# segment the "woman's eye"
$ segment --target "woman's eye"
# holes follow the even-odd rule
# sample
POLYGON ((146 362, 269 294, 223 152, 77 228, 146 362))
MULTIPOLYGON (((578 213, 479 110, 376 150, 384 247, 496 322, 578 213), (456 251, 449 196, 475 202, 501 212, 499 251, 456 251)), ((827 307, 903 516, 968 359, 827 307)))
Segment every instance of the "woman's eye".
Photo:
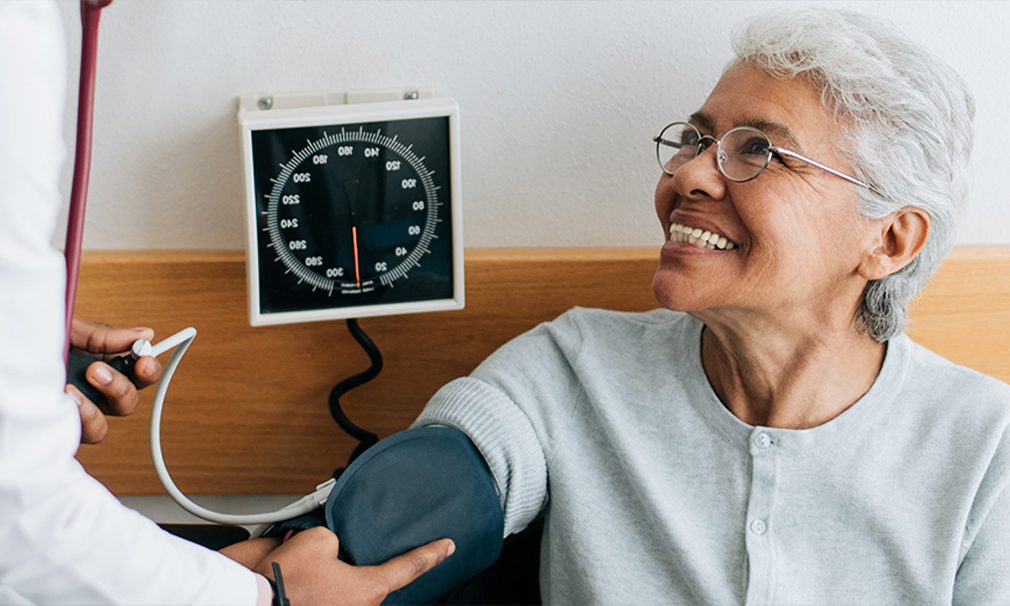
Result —
POLYGON ((742 155, 767 156, 769 153, 769 145, 766 139, 758 137, 753 137, 742 143, 738 149, 738 153, 742 155))

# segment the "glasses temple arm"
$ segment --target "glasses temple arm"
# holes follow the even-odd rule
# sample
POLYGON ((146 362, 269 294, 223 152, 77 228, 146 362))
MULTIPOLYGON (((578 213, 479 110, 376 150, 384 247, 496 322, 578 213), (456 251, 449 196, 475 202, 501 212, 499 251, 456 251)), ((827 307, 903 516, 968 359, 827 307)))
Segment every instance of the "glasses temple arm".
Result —
POLYGON ((814 166, 857 185, 867 188, 879 194, 881 193, 875 187, 860 180, 793 151, 778 147, 772 146, 768 150, 778 154, 794 158, 814 166))
POLYGON ((680 149, 684 146, 683 145, 674 141, 663 138, 657 135, 653 137, 653 141, 660 145, 663 145, 680 149))

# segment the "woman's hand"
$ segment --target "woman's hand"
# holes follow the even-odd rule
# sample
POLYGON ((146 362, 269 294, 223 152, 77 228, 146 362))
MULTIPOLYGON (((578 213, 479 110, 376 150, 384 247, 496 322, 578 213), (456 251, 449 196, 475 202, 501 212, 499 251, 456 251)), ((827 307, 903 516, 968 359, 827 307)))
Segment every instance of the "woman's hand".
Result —
POLYGON ((308 604, 380 604, 388 594, 409 584, 453 553, 455 546, 451 540, 443 539, 429 543, 377 566, 354 566, 338 560, 339 539, 325 527, 318 527, 300 532, 282 544, 276 539, 256 539, 223 549, 223 553, 273 580, 272 562, 277 562, 281 567, 286 595, 294 606, 308 604))
MULTIPOLYGON (((82 443, 93 444, 101 442, 109 432, 106 415, 119 416, 128 416, 136 410, 139 402, 138 390, 154 384, 161 377, 162 367, 157 358, 147 356, 139 358, 134 366, 134 380, 130 379, 103 362, 94 362, 87 368, 86 377, 89 383, 105 396, 107 402, 100 407, 91 401, 72 385, 67 385, 66 389, 78 402, 82 423, 82 443)), ((136 339, 154 339, 154 331, 149 328, 124 329, 74 316, 71 335, 71 345, 73 349, 106 360, 127 352, 136 339)))

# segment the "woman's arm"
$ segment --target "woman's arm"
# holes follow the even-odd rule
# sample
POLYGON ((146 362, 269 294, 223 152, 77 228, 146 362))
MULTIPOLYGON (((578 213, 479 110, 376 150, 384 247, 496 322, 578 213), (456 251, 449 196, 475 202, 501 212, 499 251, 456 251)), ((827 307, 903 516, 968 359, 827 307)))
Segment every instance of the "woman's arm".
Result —
POLYGON ((953 603, 964 605, 1010 603, 1010 517, 1010 428, 1005 433, 976 496, 965 532, 964 546, 967 550, 960 565, 955 579, 953 603))

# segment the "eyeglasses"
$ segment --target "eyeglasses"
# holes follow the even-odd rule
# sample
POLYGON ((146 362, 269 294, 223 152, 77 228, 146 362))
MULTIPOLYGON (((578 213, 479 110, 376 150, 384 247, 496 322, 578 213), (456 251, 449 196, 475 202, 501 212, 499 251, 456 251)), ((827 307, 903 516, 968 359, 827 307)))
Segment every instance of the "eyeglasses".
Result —
POLYGON ((716 145, 718 170, 728 179, 735 182, 746 182, 759 176, 770 162, 773 155, 786 156, 802 161, 853 183, 870 189, 874 188, 860 180, 790 150, 774 146, 763 132, 750 126, 741 126, 728 130, 720 140, 700 133, 697 128, 687 122, 673 122, 665 127, 658 136, 654 137, 658 162, 665 173, 671 176, 682 166, 699 155, 712 144, 716 145))

